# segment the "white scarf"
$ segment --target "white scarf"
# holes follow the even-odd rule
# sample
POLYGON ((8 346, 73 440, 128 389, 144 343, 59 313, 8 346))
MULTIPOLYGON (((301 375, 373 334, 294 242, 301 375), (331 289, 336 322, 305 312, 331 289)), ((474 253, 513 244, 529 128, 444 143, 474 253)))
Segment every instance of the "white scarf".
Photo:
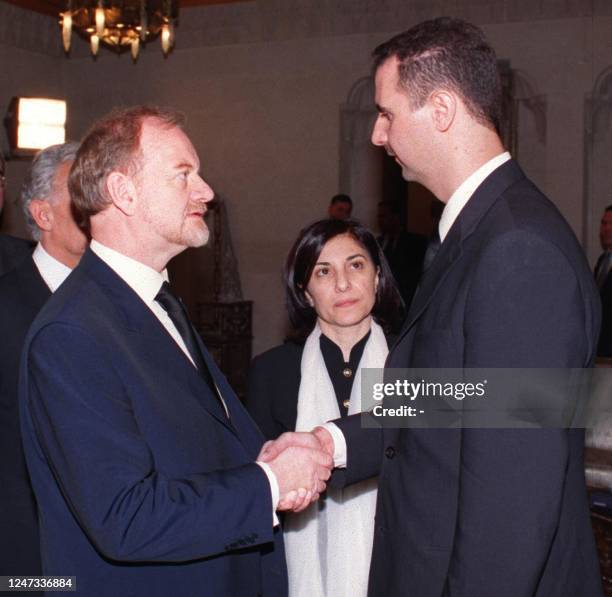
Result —
MULTIPOLYGON (((370 479, 341 490, 328 487, 327 496, 300 513, 289 514, 285 520, 284 535, 289 578, 289 597, 366 597, 371 555, 378 479, 370 479)), ((305 344, 301 362, 301 380, 298 399, 296 431, 307 431, 324 422, 341 417, 337 400, 320 348, 319 340, 321 332, 318 323, 305 344)), ((388 347, 381 327, 372 320, 371 332, 355 375, 350 397, 349 414, 360 413, 361 397, 361 368, 384 368, 388 347)))

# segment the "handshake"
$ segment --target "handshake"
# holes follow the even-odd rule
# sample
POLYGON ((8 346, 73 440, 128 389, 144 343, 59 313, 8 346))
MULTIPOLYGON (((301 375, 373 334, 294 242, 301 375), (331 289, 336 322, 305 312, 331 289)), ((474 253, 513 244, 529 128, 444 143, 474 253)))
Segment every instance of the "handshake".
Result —
POLYGON ((279 486, 280 498, 277 509, 298 512, 303 510, 319 498, 320 494, 326 489, 326 482, 330 477, 333 464, 334 443, 332 437, 328 431, 321 427, 316 427, 313 431, 284 433, 275 440, 266 442, 263 446, 257 460, 268 464, 275 475, 279 486))

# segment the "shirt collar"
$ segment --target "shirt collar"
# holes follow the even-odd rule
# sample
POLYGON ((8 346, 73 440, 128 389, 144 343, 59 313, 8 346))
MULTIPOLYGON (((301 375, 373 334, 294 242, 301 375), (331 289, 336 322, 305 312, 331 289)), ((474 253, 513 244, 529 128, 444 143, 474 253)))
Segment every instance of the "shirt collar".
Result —
POLYGON ((496 169, 511 158, 510 152, 503 152, 488 161, 469 176, 454 192, 447 203, 443 211, 439 224, 439 231, 440 241, 443 242, 454 222, 473 194, 483 181, 496 169))
POLYGON ((48 253, 39 241, 32 255, 34 262, 43 280, 52 292, 55 292, 73 270, 59 261, 48 253))
POLYGON ((160 273, 142 263, 112 249, 102 244, 93 238, 90 245, 91 250, 122 278, 143 301, 147 306, 152 304, 164 281, 168 281, 168 276, 166 268, 160 273))

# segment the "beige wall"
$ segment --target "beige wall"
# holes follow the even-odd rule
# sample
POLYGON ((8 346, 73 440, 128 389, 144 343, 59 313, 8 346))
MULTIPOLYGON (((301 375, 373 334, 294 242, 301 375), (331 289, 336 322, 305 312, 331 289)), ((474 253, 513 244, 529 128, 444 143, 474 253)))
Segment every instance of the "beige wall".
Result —
MULTIPOLYGON (((0 119, 4 119, 7 110, 12 97, 16 95, 29 96, 62 97, 66 94, 62 88, 58 74, 59 70, 56 58, 51 57, 25 50, 0 45, 0 119)), ((8 230, 19 236, 27 236, 19 208, 14 203, 19 191, 20 185, 29 165, 28 161, 11 160, 6 163, 7 177, 7 196, 2 221, 3 229, 8 230)), ((3 125, 0 136, 0 150, 6 152, 8 148, 8 142, 3 125)))
MULTIPOLYGON (((201 157, 203 175, 226 200, 246 300, 254 300, 254 353, 260 352, 283 339, 285 320, 280 274, 282 262, 299 228, 324 214, 329 197, 338 191, 339 109, 353 83, 369 71, 369 54, 374 45, 417 20, 418 14, 407 15, 404 2, 397 2, 396 12, 375 3, 355 1, 352 13, 345 3, 324 3, 329 14, 316 13, 316 2, 293 3, 303 14, 291 15, 280 0, 265 0, 213 9, 191 9, 182 11, 176 50, 165 60, 155 44, 146 49, 135 66, 127 55, 117 57, 105 51, 93 63, 80 39, 73 56, 66 60, 57 48, 43 52, 0 45, 0 107, 13 95, 35 93, 64 95, 69 104, 69 135, 78 139, 91 121, 115 105, 148 102, 171 105, 186 112, 189 132, 201 157)), ((510 20, 509 3, 493 2, 486 6, 474 0, 464 15, 480 21, 498 52, 535 85, 537 92, 545 97, 547 126, 542 165, 524 164, 560 208, 579 235, 583 231, 583 105, 598 72, 612 62, 612 18, 585 16, 577 9, 568 16, 534 15, 531 21, 510 20)), ((23 164, 10 163, 11 193, 24 170, 23 164)), ((8 213, 3 228, 17 230, 20 224, 8 213)), ((369 213, 365 206, 358 206, 358 212, 369 213)), ((422 5, 422 18, 430 10, 422 5)))

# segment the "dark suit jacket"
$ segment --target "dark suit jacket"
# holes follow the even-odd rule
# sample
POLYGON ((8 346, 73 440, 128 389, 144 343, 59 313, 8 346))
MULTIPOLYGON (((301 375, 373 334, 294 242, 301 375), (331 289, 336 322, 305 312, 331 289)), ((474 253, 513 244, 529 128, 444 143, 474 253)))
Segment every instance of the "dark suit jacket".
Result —
POLYGON ((39 508, 44 574, 76 575, 81 595, 162 597, 286 595, 286 572, 281 533, 273 531, 271 493, 267 477, 255 461, 264 439, 201 343, 202 352, 231 414, 231 423, 204 380, 150 310, 123 280, 90 250, 59 290, 53 295, 34 322, 23 350, 20 401, 24 447, 39 508))
POLYGON ((248 391, 246 401, 246 406, 254 420, 258 425, 266 439, 273 439, 285 432, 294 430, 297 418, 297 405, 301 375, 301 361, 304 344, 289 341, 281 345, 273 348, 254 358, 249 371, 248 391))
POLYGON ((0 276, 14 268, 18 264, 26 257, 32 254, 34 244, 30 241, 4 234, 0 234, 0 276))
MULTIPOLYGON (((603 357, 612 357, 612 270, 606 277, 600 289, 600 294, 602 305, 602 316, 597 355, 603 357)), ((598 259, 595 269, 596 275, 604 255, 598 259)))
POLYGON ((17 394, 18 388, 19 359, 27 332, 37 313, 51 294, 31 257, 27 257, 15 268, 0 278, 0 330, 3 338, 0 344, 0 488, 0 571, 0 575, 41 575, 39 538, 36 506, 27 471, 21 443, 17 394))
MULTIPOLYGON (((370 576, 370 595, 409 595, 419 597, 527 597, 592 597, 601 595, 598 563, 590 523, 583 469, 583 431, 560 429, 416 429, 362 430, 358 417, 337 421, 347 437, 348 467, 335 481, 351 482, 380 472, 374 546, 370 576)), ((516 163, 511 161, 498 168, 478 188, 453 225, 438 254, 425 275, 401 333, 387 360, 387 367, 590 367, 594 357, 600 317, 596 286, 578 241, 558 211, 526 178, 516 163)))

